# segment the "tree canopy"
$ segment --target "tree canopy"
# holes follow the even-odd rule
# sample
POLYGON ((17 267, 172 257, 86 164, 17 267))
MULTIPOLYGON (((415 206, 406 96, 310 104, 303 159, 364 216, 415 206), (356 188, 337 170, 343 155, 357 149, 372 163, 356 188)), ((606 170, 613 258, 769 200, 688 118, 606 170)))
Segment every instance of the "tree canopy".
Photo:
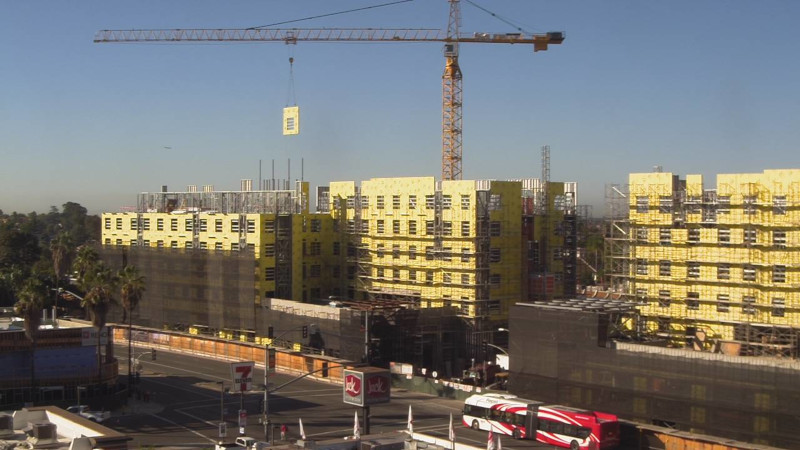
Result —
POLYGON ((70 267, 74 248, 100 239, 100 217, 87 215, 87 209, 77 203, 67 201, 60 211, 54 206, 46 213, 36 213, 22 214, 15 212, 7 215, 0 210, 0 306, 11 306, 17 301, 25 280, 32 277, 44 283, 45 292, 52 288, 58 279, 66 275, 70 267))

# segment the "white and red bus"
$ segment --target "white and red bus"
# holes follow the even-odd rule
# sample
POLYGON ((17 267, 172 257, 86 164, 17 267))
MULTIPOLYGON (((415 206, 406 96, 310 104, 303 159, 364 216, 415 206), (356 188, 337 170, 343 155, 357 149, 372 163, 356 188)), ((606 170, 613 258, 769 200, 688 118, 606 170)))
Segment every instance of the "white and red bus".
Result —
POLYGON ((546 405, 541 402, 522 399, 513 395, 499 394, 487 394, 483 395, 473 395, 465 400, 462 419, 464 425, 476 430, 487 430, 512 436, 516 439, 534 439, 541 442, 574 450, 581 449, 595 449, 600 450, 613 448, 619 445, 620 439, 619 424, 616 415, 555 405, 546 405))

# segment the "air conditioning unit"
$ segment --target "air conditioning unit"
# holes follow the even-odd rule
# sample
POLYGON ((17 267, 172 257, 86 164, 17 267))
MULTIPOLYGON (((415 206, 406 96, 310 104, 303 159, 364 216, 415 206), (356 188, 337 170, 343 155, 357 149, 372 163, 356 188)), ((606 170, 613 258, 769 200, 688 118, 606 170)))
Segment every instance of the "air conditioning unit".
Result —
POLYGON ((51 444, 57 442, 57 438, 56 425, 48 422, 46 423, 35 423, 31 424, 31 437, 27 440, 36 446, 44 444, 51 444))

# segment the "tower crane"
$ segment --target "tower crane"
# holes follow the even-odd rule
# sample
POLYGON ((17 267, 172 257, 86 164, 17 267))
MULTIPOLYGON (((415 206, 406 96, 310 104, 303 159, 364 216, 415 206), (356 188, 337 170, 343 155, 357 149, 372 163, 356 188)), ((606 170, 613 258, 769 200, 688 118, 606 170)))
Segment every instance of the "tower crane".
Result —
POLYGON ((449 4, 449 17, 447 30, 400 28, 286 28, 208 29, 151 29, 101 30, 96 32, 94 43, 152 43, 177 42, 200 43, 233 42, 283 42, 290 45, 301 41, 320 42, 444 42, 445 69, 442 78, 442 180, 462 180, 462 74, 459 64, 459 44, 464 43, 503 44, 532 44, 534 52, 547 50, 549 44, 561 44, 566 36, 561 31, 534 34, 520 33, 495 34, 483 32, 465 33, 460 31, 460 0, 447 0, 449 4))

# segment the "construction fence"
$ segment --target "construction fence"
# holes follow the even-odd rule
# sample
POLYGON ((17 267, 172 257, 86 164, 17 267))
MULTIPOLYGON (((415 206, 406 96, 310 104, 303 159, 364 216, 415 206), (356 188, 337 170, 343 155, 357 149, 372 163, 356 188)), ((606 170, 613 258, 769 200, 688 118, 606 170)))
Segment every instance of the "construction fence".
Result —
POLYGON ((621 418, 637 422, 760 444, 789 448, 800 448, 800 438, 796 432, 800 427, 800 368, 793 359, 760 357, 735 357, 682 349, 667 348, 630 342, 618 344, 609 337, 615 326, 604 313, 518 304, 511 313, 510 369, 509 391, 522 397, 616 414, 621 418))

